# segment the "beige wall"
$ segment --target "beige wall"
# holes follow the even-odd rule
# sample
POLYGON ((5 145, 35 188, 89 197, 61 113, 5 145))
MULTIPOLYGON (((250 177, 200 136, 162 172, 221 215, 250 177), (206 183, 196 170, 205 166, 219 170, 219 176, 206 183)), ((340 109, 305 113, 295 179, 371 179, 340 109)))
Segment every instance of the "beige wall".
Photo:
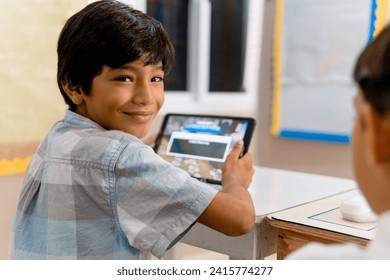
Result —
POLYGON ((10 176, 0 176, 0 260, 7 258, 9 243, 10 236, 13 218, 15 213, 16 205, 20 190, 23 178, 23 175, 14 175, 10 176))
POLYGON ((31 156, 40 140, 57 120, 61 118, 66 107, 56 84, 56 65, 57 61, 56 50, 57 38, 62 27, 69 16, 87 4, 87 0, 9 0, 0 2, 0 34, 1 38, 0 49, 0 110, 1 114, 0 123, 0 175, 24 172, 31 156))
POLYGON ((73 11, 86 3, 86 1, 56 0, 14 0, 12 1, 0 1, 0 32, 1 38, 0 51, 0 61, 1 65, 0 72, 0 111, 3 116, 0 120, 0 144, 37 141, 44 135, 54 122, 62 116, 65 106, 56 84, 56 44, 59 32, 68 17, 73 11))

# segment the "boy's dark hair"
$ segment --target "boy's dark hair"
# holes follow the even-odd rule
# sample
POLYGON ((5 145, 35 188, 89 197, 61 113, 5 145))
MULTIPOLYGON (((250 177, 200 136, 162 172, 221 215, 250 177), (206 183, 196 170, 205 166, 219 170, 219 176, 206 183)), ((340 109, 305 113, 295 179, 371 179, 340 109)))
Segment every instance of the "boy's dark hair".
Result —
POLYGON ((115 68, 136 60, 141 59, 147 65, 152 65, 161 62, 164 71, 168 73, 172 66, 174 59, 174 50, 168 36, 159 21, 119 1, 106 0, 92 3, 68 19, 60 34, 57 48, 58 58, 57 81, 62 95, 71 110, 75 109, 75 105, 66 94, 62 85, 66 83, 88 95, 91 89, 92 79, 101 73, 103 65, 115 68))
POLYGON ((390 113, 390 26, 386 26, 382 31, 363 51, 360 55, 356 63, 353 76, 355 81, 359 86, 366 101, 370 103, 370 104, 378 114, 383 115, 390 113))

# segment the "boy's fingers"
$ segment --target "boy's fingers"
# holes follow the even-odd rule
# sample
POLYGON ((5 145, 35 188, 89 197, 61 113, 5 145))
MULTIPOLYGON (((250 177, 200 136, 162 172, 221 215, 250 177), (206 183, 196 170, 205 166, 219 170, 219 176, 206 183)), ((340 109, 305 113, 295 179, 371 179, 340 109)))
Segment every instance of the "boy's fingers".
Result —
POLYGON ((235 158, 239 158, 239 156, 241 153, 243 149, 244 144, 242 140, 238 140, 230 154, 232 156, 235 158))

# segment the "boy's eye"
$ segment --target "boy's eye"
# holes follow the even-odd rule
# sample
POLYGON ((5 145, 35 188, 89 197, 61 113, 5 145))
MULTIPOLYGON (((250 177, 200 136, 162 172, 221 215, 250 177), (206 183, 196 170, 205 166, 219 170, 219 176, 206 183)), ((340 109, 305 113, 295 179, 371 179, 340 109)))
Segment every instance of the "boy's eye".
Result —
POLYGON ((150 80, 153 82, 162 82, 164 79, 161 77, 154 77, 150 80))
POLYGON ((131 77, 127 76, 122 76, 117 78, 118 81, 127 82, 131 82, 132 81, 131 77))

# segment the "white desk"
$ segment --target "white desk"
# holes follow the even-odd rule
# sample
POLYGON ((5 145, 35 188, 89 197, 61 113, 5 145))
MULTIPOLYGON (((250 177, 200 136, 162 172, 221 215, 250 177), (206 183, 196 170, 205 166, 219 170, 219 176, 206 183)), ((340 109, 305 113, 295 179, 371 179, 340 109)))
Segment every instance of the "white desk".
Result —
POLYGON ((267 215, 299 205, 327 197, 336 194, 357 188, 355 181, 346 179, 281 170, 260 167, 256 167, 252 183, 249 189, 254 202, 256 215, 256 225, 252 231, 242 236, 236 237, 229 237, 200 224, 196 224, 184 237, 181 242, 194 246, 228 255, 232 259, 263 259, 268 256, 276 253, 276 249, 277 237, 276 230, 271 228, 265 221, 267 215))

